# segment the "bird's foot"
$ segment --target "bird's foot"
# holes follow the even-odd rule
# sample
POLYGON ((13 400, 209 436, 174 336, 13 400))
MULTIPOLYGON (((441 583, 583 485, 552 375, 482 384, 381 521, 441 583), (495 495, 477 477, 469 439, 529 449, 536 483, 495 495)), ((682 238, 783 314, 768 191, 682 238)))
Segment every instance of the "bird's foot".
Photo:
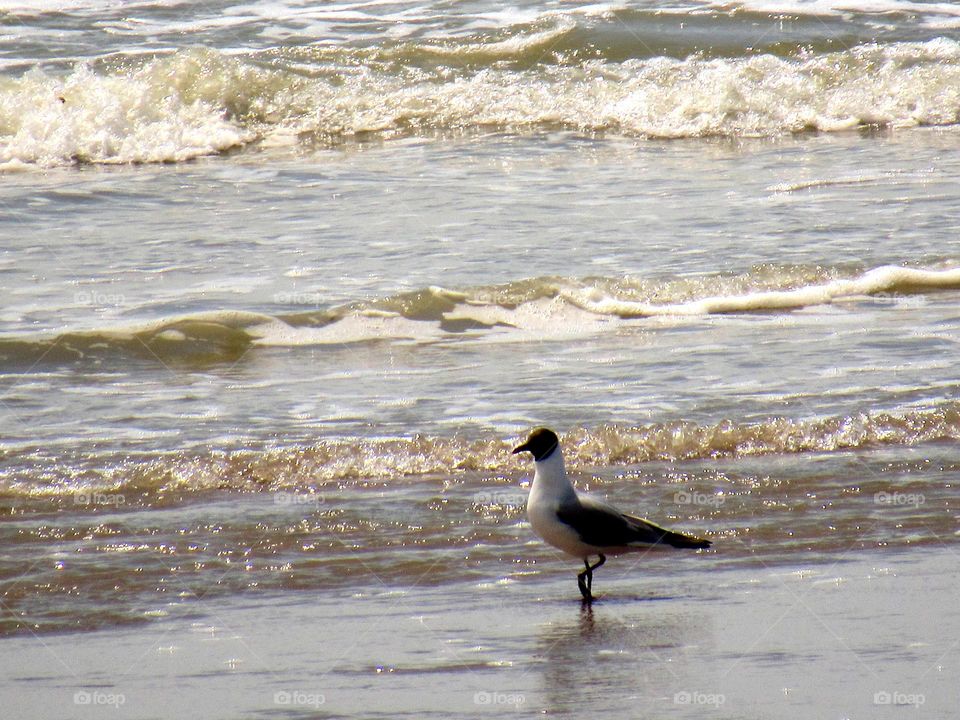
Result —
POLYGON ((591 590, 592 580, 591 576, 585 572, 577 575, 578 585, 584 602, 592 602, 593 598, 591 590))
POLYGON ((577 576, 579 589, 585 602, 592 602, 593 598, 592 593, 592 579, 593 571, 601 566, 605 563, 606 559, 604 555, 600 554, 598 562, 590 566, 589 559, 585 558, 584 561, 585 570, 577 576))

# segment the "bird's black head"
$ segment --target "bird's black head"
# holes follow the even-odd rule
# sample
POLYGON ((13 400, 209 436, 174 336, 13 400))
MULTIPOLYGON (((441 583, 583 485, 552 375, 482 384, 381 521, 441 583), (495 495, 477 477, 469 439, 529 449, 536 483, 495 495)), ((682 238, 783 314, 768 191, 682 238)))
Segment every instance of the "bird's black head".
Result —
POLYGON ((513 450, 513 455, 525 451, 531 453, 536 461, 540 461, 549 457, 559 447, 559 441, 557 435, 552 431, 546 428, 541 427, 533 430, 527 440, 513 450))

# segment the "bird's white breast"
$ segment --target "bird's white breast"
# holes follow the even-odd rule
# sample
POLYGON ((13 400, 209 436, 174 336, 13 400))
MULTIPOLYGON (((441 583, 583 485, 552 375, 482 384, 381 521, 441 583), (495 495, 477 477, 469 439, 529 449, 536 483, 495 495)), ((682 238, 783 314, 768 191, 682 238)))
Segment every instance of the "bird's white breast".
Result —
POLYGON ((557 505, 549 503, 535 503, 532 497, 527 509, 528 518, 534 532, 549 544, 575 557, 582 558, 597 554, 597 550, 591 546, 584 544, 574 530, 557 518, 557 505))
POLYGON ((577 504, 576 493, 566 476, 561 462, 556 465, 544 463, 538 463, 537 471, 527 504, 528 519, 534 532, 549 544, 575 557, 582 558, 597 554, 597 549, 582 542, 577 532, 558 518, 557 513, 562 504, 577 504))

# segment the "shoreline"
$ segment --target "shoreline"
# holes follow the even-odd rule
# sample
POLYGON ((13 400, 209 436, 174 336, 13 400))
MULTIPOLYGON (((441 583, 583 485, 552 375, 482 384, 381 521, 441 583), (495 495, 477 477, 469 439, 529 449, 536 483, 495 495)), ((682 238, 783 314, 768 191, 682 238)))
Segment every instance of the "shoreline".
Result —
POLYGON ((954 597, 960 588, 954 549, 945 548, 844 557, 837 563, 774 568, 689 566, 673 579, 665 566, 654 573, 632 572, 640 591, 629 592, 615 571, 600 578, 600 598, 590 610, 581 608, 573 577, 541 576, 332 596, 301 592, 284 593, 290 599, 238 597, 195 605, 203 614, 118 630, 3 639, 1 697, 15 698, 23 717, 96 718, 109 711, 126 718, 191 717, 215 718, 266 717, 489 717, 491 713, 518 710, 566 718, 588 708, 598 717, 668 714, 672 717, 791 718, 800 716, 887 717, 909 705, 921 717, 947 717, 957 703, 953 669, 960 661, 960 611, 944 602, 931 614, 930 597, 954 597))

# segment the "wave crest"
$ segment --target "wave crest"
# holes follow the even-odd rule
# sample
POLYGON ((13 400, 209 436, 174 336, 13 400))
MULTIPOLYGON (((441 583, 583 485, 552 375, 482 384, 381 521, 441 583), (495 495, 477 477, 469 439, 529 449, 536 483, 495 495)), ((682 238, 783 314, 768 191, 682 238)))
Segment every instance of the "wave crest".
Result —
POLYGON ((196 49, 148 60, 82 65, 63 75, 36 68, 19 78, 0 78, 0 165, 9 168, 77 163, 121 163, 181 161, 253 143, 287 144, 298 139, 335 144, 366 138, 501 129, 517 131, 560 128, 654 138, 761 137, 812 130, 835 131, 866 125, 897 127, 956 124, 960 118, 960 44, 948 39, 858 46, 848 50, 805 57, 765 55, 710 59, 698 56, 546 61, 553 43, 572 32, 561 22, 550 29, 517 30, 505 38, 488 41, 469 39, 385 49, 324 48, 247 57, 196 49))
MULTIPOLYGON (((158 497, 224 490, 237 491, 290 490, 307 493, 342 483, 375 483, 428 476, 446 477, 466 472, 517 477, 529 471, 529 465, 510 453, 517 438, 481 438, 415 436, 410 438, 327 440, 308 446, 256 452, 214 453, 203 456, 176 454, 148 460, 72 468, 62 462, 36 475, 44 481, 0 479, 0 495, 62 501, 80 492, 119 492, 151 502, 158 497)), ((960 408, 954 402, 931 408, 864 413, 847 416, 805 419, 772 418, 752 424, 726 420, 710 426, 684 421, 632 426, 609 425, 571 430, 561 436, 568 466, 575 471, 653 461, 673 461, 780 454, 820 453, 895 445, 905 446, 944 440, 960 440, 960 408)))
MULTIPOLYGON (((799 309, 880 295, 906 296, 960 288, 960 268, 930 269, 884 266, 857 274, 826 268, 761 266, 742 274, 669 279, 625 278, 533 278, 502 285, 457 289, 430 287, 374 301, 284 313, 212 311, 158 320, 138 325, 69 332, 56 336, 0 337, 0 361, 11 367, 32 367, 42 363, 65 364, 89 361, 117 361, 133 358, 162 363, 202 366, 220 362, 235 362, 258 347, 327 346, 386 341, 435 342, 511 342, 567 340, 608 331, 623 323, 651 317, 668 318, 799 309)), ((306 295, 314 307, 320 298, 306 295)), ((282 299, 297 299, 295 293, 282 299)))

